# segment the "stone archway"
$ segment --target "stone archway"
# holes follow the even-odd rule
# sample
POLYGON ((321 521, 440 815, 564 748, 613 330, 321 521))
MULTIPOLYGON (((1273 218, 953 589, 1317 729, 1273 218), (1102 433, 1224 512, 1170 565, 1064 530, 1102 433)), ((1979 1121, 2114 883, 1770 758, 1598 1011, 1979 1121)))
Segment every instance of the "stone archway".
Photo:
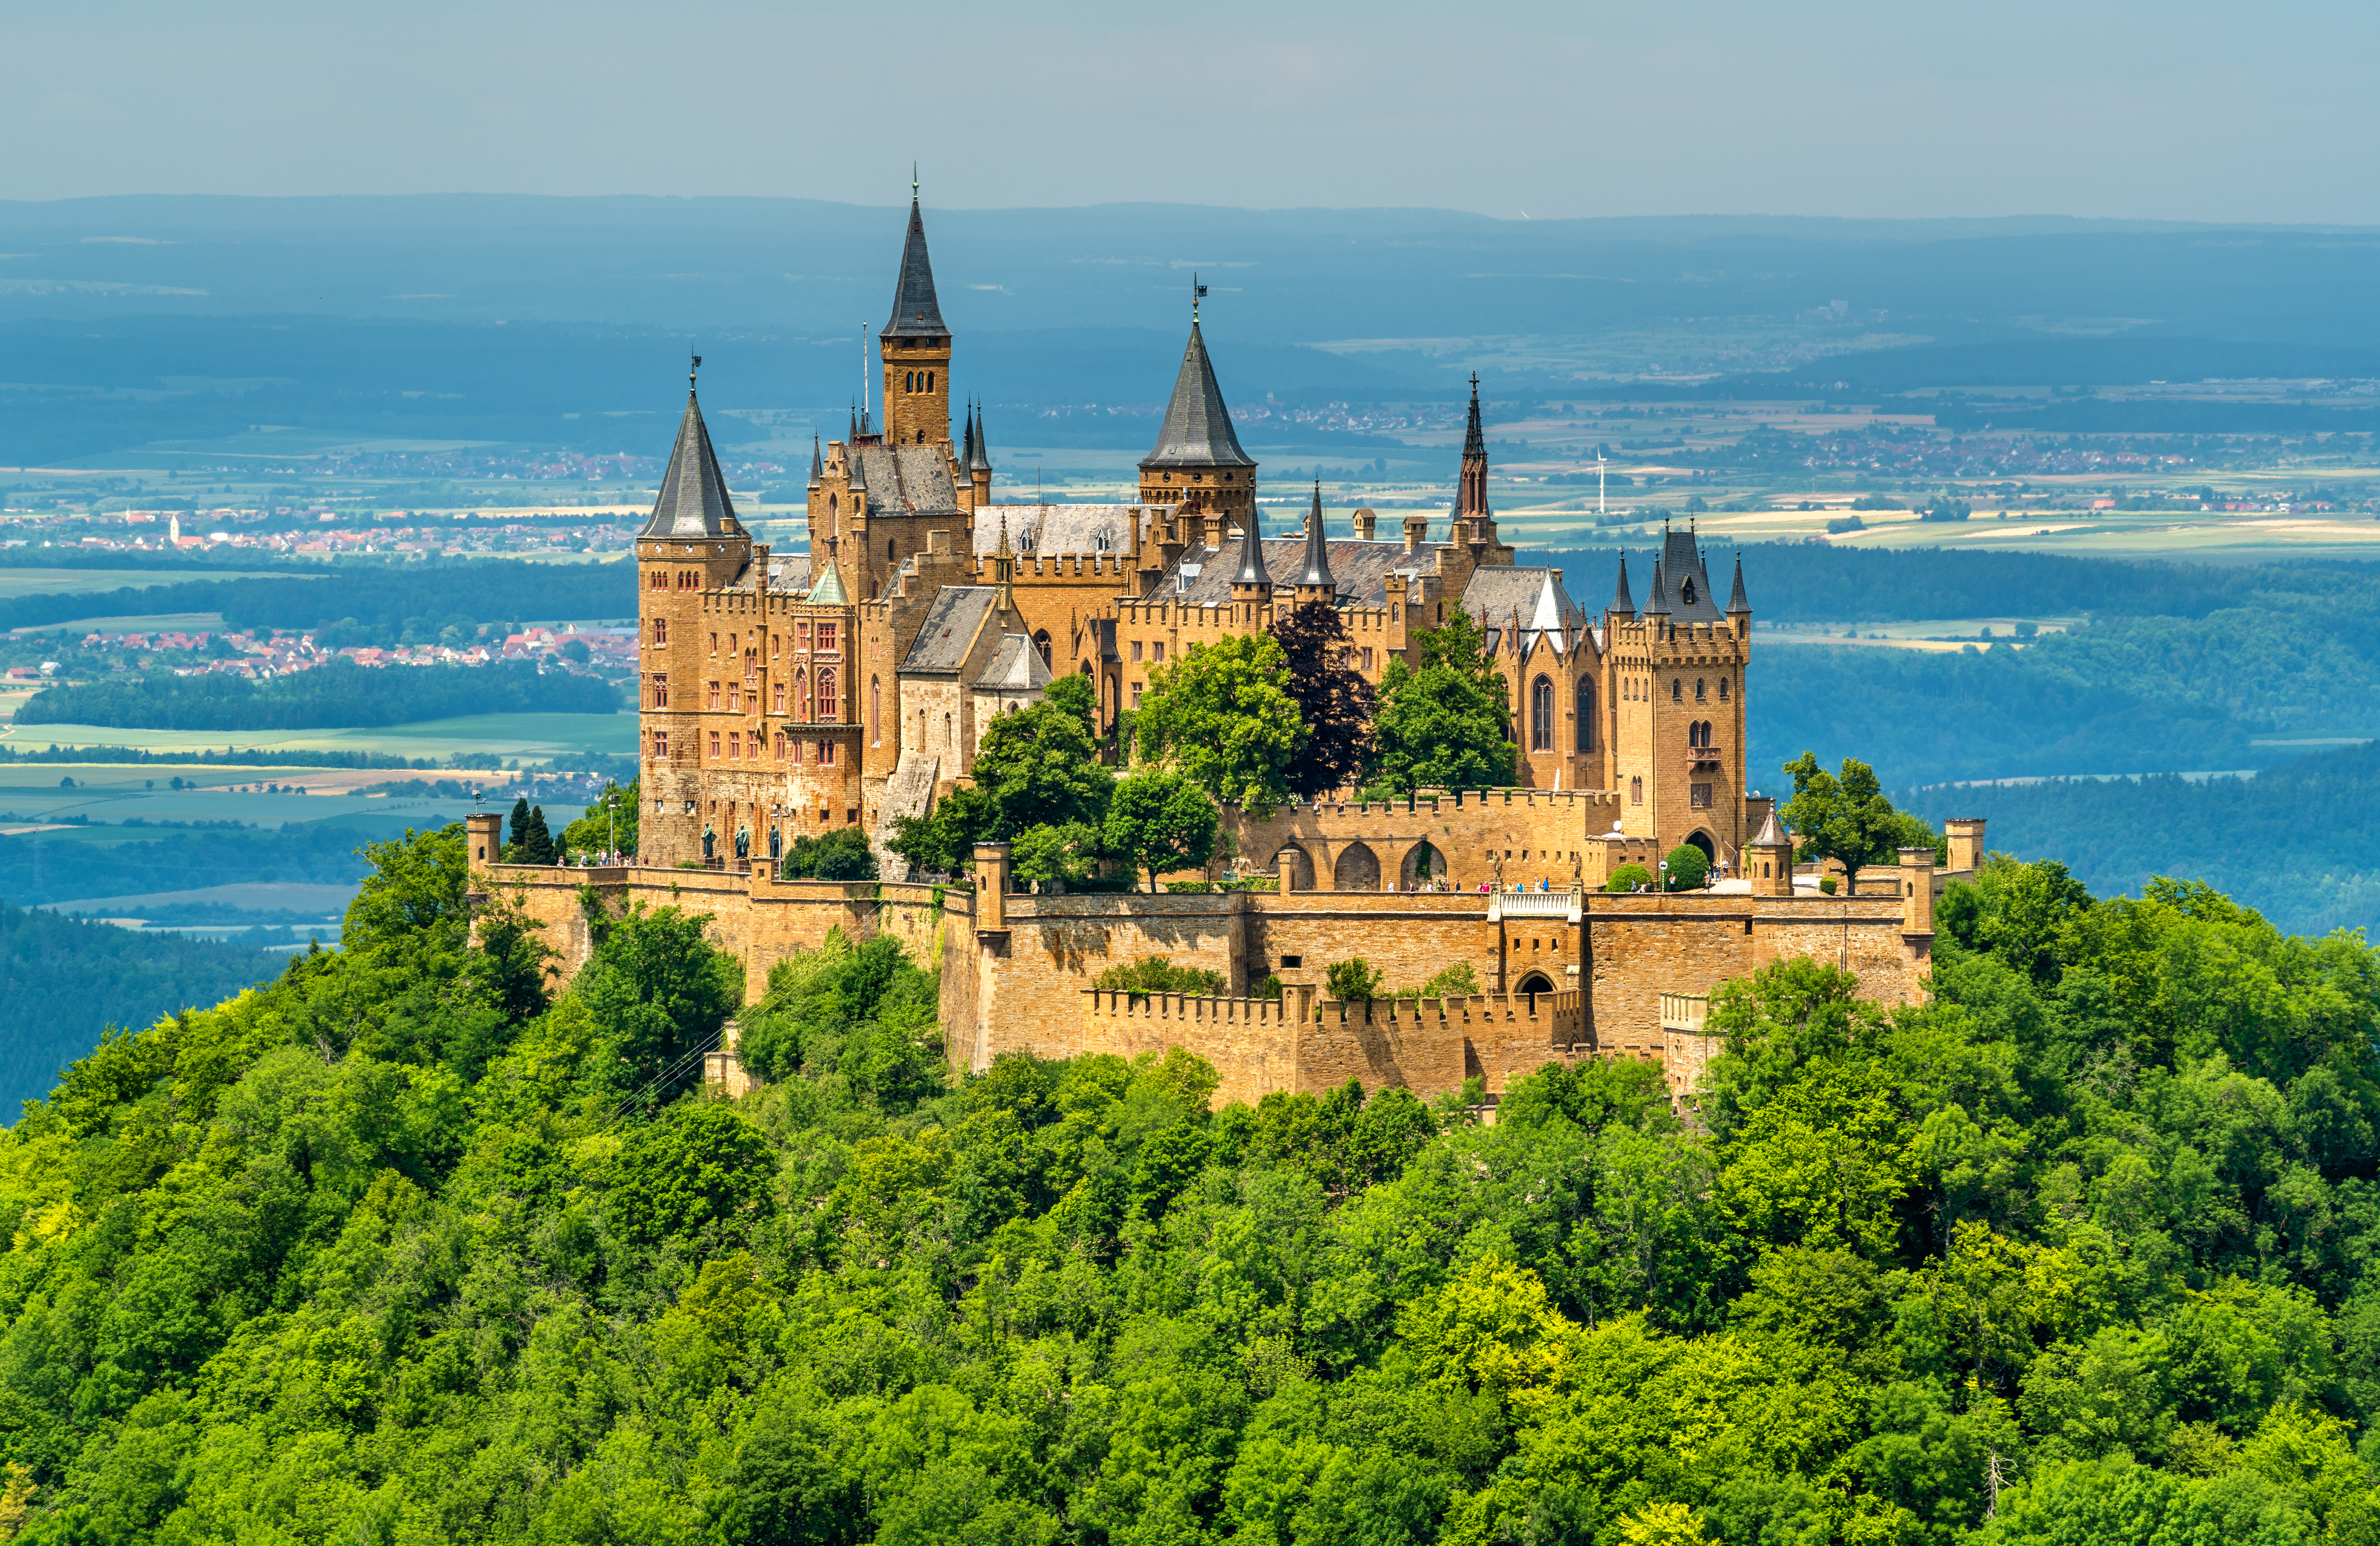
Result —
POLYGON ((1544 972, 1532 970, 1520 979, 1515 990, 1516 993, 1526 994, 1544 993, 1555 991, 1553 981, 1544 972))
POLYGON ((1293 889, 1303 892, 1314 890, 1315 882, 1315 869, 1311 857, 1304 847, 1292 844, 1283 846, 1273 858, 1272 869, 1277 875, 1280 871, 1284 858, 1289 859, 1293 867, 1293 889))
POLYGON ((1698 830, 1686 836, 1685 846, 1693 846, 1700 850, 1707 862, 1715 866, 1718 859, 1717 846, 1711 836, 1705 831, 1698 830))
POLYGON ((1341 852, 1334 866, 1333 886, 1336 891, 1369 892, 1379 890, 1381 882, 1380 866, 1377 856, 1369 846, 1359 842, 1350 845, 1341 852))
POLYGON ((1451 875, 1451 865, 1447 855, 1425 840, 1415 845, 1404 856, 1399 866, 1398 890, 1410 892, 1419 890, 1432 878, 1445 882, 1451 875))

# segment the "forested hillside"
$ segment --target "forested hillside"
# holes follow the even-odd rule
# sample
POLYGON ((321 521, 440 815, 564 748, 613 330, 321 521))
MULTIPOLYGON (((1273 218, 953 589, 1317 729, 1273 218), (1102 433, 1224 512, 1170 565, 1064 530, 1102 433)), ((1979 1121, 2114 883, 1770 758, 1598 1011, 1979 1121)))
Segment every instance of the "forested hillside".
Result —
POLYGON ((42 688, 16 712, 15 723, 25 725, 61 724, 181 730, 243 730, 370 727, 480 714, 544 712, 612 713, 620 705, 617 690, 601 678, 542 671, 533 663, 508 660, 482 667, 449 666, 366 668, 341 658, 325 665, 261 682, 223 675, 189 676, 129 674, 42 688))
POLYGON ((275 953, 164 932, 139 932, 0 904, 0 1004, 5 1004, 6 1035, 0 1035, 0 1113, 13 1114, 20 1103, 52 1089, 62 1069, 91 1052, 107 1026, 142 1025, 188 1007, 211 1005, 279 972, 284 957, 275 953))
POLYGON ((2024 858, 2060 856, 2095 894, 2138 894, 2160 873, 2203 881, 2257 909, 2285 931, 2316 935, 2339 927, 2362 928, 2380 939, 2380 743, 2301 756, 2249 777, 2191 781, 2170 776, 2114 780, 2062 780, 2033 785, 1912 790, 1902 803, 1937 826, 1948 816, 1985 816, 1990 846, 2024 858))
POLYGON ((434 637, 442 627, 503 621, 633 617, 636 608, 632 572, 624 566, 482 559, 384 565, 346 564, 333 575, 192 580, 102 592, 24 595, 0 602, 0 628, 41 627, 76 618, 219 612, 232 629, 320 629, 348 622, 346 643, 395 643, 407 628, 434 637))
POLYGON ((531 931, 500 904, 468 950, 461 843, 453 831, 383 848, 336 952, 303 956, 267 989, 105 1044, 0 1141, 3 1512, 36 1541, 1399 1542, 2317 1542, 2380 1537, 2380 1490, 2358 1449, 2380 1406, 2380 1298, 2362 1272, 2380 1236, 2374 1173, 2380 959, 2354 939, 2289 940, 2203 888, 2095 904, 2054 864, 1996 866, 1944 900, 1937 1003, 1882 1014, 1826 964, 1784 962, 1719 995, 1712 1022, 1727 1035, 1694 1121, 1680 1123, 1649 1065, 1549 1068, 1515 1085, 1489 1127, 1397 1090, 1285 1097, 1209 1112, 1214 1072, 1194 1058, 1006 1059, 953 1088, 937 1075, 932 981, 886 940, 794 957, 747 1017, 747 1045, 777 1081, 734 1105, 677 1091, 731 1004, 737 974, 671 908, 606 924, 589 968, 549 1005, 531 931))

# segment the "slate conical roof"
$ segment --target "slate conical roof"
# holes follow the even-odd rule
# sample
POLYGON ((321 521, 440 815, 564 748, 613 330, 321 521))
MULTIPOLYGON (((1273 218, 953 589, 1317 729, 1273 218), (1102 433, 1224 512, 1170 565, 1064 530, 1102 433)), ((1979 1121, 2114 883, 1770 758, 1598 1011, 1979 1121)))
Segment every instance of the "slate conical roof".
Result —
POLYGON ((1620 558, 1616 592, 1611 606, 1611 612, 1633 616, 1636 611, 1631 590, 1624 550, 1620 558))
POLYGON ((740 530, 694 393, 690 391, 678 435, 651 515, 640 535, 647 538, 717 537, 737 533, 740 530))
POLYGON ((975 457, 974 431, 974 421, 971 406, 965 412, 964 436, 959 461, 961 470, 972 469, 975 457))
POLYGON ((880 336, 946 338, 950 335, 939 309, 918 201, 914 196, 891 319, 881 330, 880 336))
POLYGON ((1239 444, 1197 324, 1195 320, 1157 444, 1141 467, 1252 468, 1257 465, 1239 444))
POLYGON ((993 470, 988 457, 988 448, 982 422, 980 407, 978 403, 974 410, 970 435, 972 449, 966 467, 969 472, 990 472, 993 470))
POLYGON ((1312 506, 1306 523, 1304 567, 1297 583, 1300 588, 1324 588, 1335 590, 1336 583, 1330 571, 1318 480, 1315 483, 1312 506))
POLYGON ((1260 530, 1260 509, 1252 503, 1243 528, 1240 564, 1232 582, 1234 586, 1257 586, 1269 589, 1271 583, 1262 553, 1260 530))
POLYGON ((1743 580, 1740 553, 1735 559, 1732 589, 1727 610, 1731 615, 1747 613, 1751 611, 1743 580))
POLYGON ((1667 615, 1670 610, 1665 598, 1664 574, 1662 562, 1657 559, 1653 571, 1650 594, 1643 610, 1645 615, 1658 614, 1667 615))
POLYGON ((815 489, 821 485, 823 469, 822 457, 819 438, 814 432, 813 460, 809 475, 808 487, 815 489))

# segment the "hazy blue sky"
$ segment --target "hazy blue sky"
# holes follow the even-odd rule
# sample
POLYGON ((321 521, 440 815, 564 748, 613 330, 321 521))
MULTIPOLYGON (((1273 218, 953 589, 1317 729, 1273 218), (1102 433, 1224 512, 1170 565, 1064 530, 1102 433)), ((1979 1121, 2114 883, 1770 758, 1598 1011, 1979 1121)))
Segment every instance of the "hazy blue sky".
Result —
POLYGON ((2380 50, 2380 7, 2368 3, 2037 0, 1957 6, 1928 0, 1668 0, 1664 4, 1220 3, 1132 6, 1084 0, 791 6, 714 0, 354 4, 347 0, 88 0, 44 6, 18 0, 0 8, 0 54, 12 63, 0 110, 0 199, 137 192, 352 193, 465 191, 770 194, 887 203, 922 162, 929 203, 984 207, 1150 201, 1257 205, 1430 205, 1518 216, 1724 212, 1894 216, 2029 213, 2289 222, 2380 222, 2380 97, 2369 71, 2380 50))

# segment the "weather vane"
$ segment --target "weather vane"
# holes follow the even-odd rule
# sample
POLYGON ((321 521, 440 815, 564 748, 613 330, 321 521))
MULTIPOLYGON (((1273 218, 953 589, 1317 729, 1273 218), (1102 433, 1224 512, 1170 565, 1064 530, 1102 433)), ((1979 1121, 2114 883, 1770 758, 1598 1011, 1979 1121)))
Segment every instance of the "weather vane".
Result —
POLYGON ((1198 282, 1196 271, 1194 271, 1194 287, 1193 318, 1194 325, 1197 323, 1199 315, 1199 304, 1208 293, 1208 286, 1198 282))
POLYGON ((697 373, 701 366, 702 360, 701 357, 698 354, 691 357, 691 363, 689 371, 689 387, 690 393, 694 390, 697 373))

